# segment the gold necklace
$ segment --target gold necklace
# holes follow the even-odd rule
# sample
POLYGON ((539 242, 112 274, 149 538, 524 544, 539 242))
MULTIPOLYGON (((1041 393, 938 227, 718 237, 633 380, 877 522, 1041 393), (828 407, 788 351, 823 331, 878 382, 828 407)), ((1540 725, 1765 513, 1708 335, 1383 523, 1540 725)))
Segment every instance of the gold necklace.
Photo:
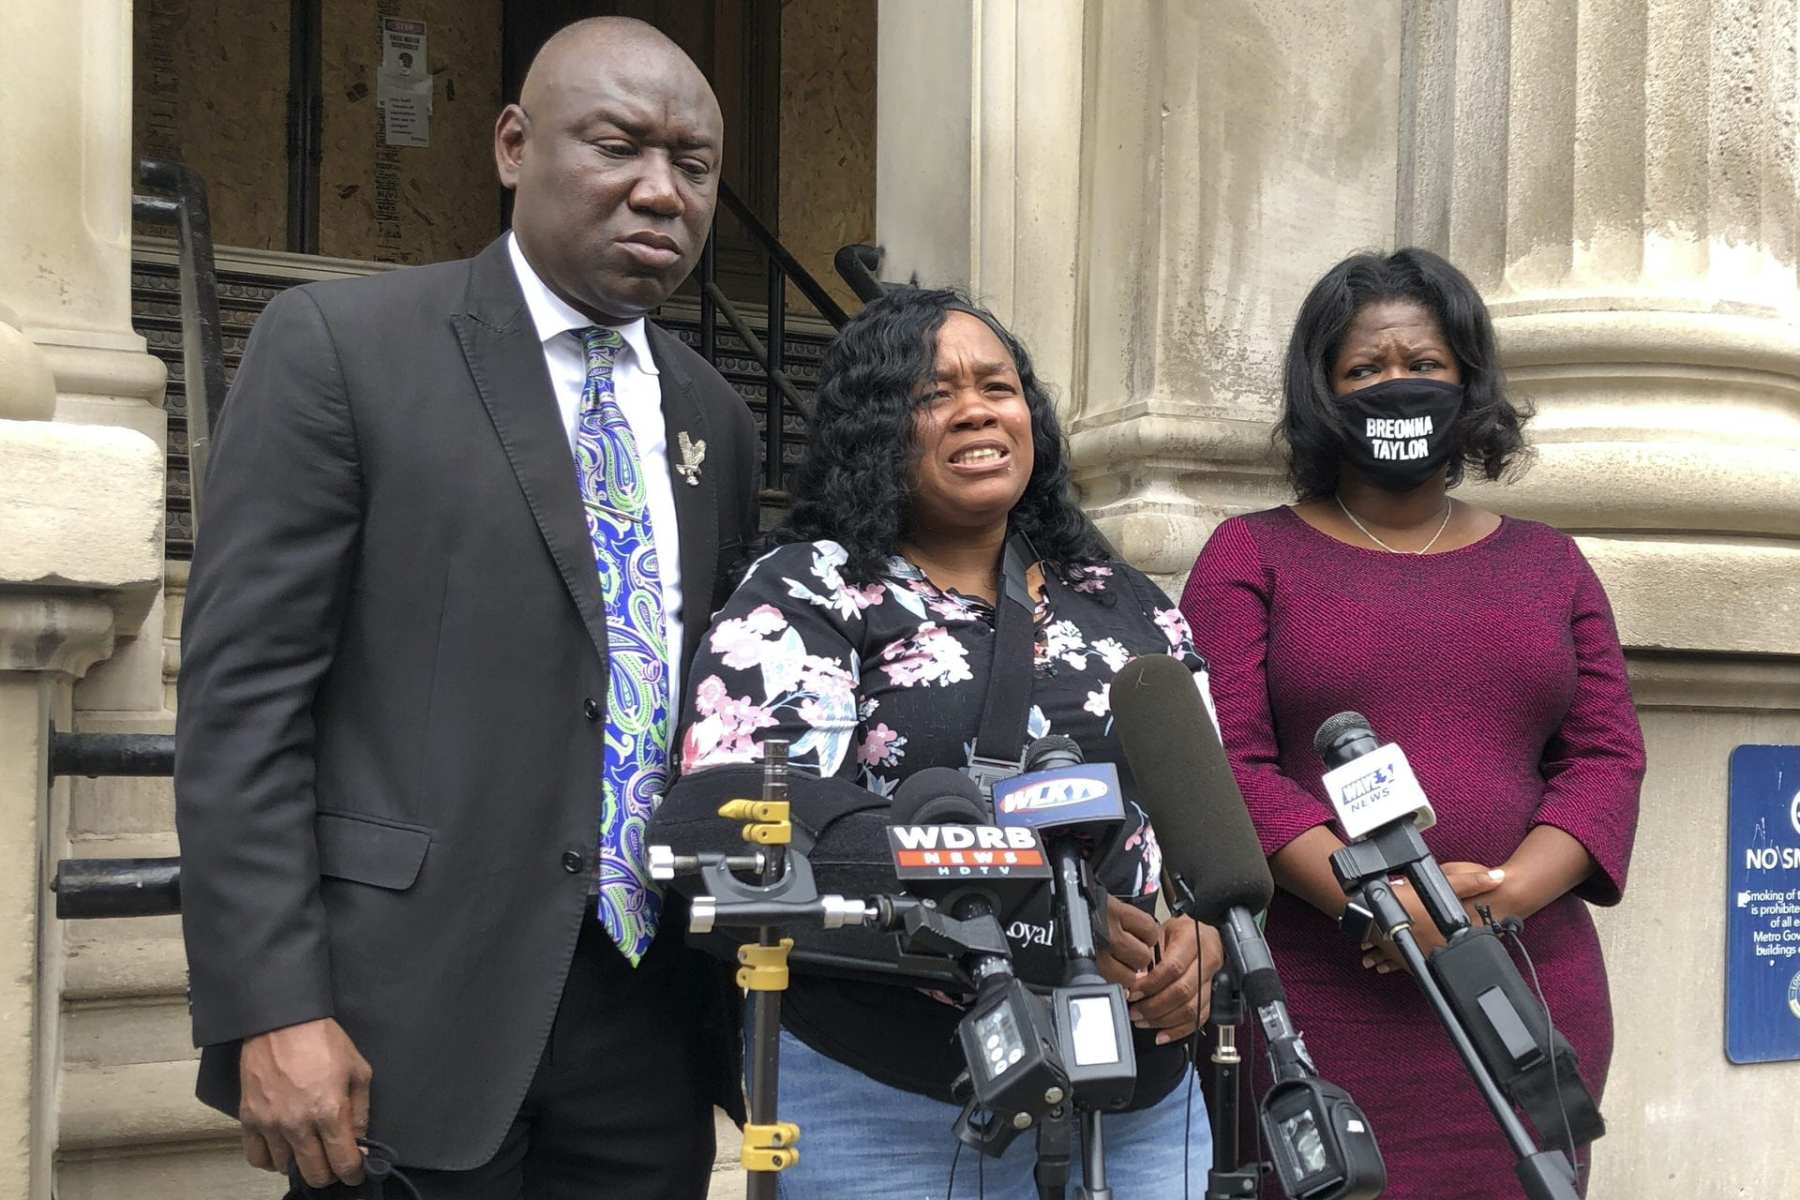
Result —
POLYGON ((1393 554, 1408 554, 1422 557, 1438 542, 1447 528, 1453 508, 1453 502, 1447 498, 1443 519, 1437 531, 1424 547, 1415 551, 1400 550, 1388 545, 1370 531, 1344 504, 1340 495, 1334 493, 1334 498, 1340 509, 1351 522, 1368 538, 1383 550, 1393 554))

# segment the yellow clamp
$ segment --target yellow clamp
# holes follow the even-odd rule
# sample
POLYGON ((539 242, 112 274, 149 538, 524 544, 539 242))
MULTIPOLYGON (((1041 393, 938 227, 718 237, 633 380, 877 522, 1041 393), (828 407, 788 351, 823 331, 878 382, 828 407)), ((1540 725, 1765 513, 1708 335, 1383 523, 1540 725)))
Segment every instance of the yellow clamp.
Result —
POLYGON ((719 814, 726 819, 747 822, 740 833, 744 841, 760 845, 785 845, 791 842, 792 827, 789 818, 789 803, 785 801, 745 800, 732 800, 720 807, 719 814))
POLYGON ((788 801, 752 800, 730 800, 719 808, 719 815, 727 819, 741 821, 772 822, 786 821, 789 817, 789 805, 788 801))
POLYGON ((799 1152, 792 1147, 801 1134, 797 1124, 788 1121, 769 1124, 746 1124, 743 1128, 743 1143, 739 1159, 746 1170, 762 1172, 780 1172, 799 1160, 799 1152))
POLYGON ((790 822, 783 821, 775 823, 746 825, 740 833, 744 841, 763 846, 776 845, 786 845, 791 843, 792 829, 790 822))
POLYGON ((738 959, 741 965, 736 975, 737 985, 749 991, 779 991, 787 989, 789 977, 788 956, 794 943, 792 938, 783 938, 775 945, 746 944, 738 947, 738 959))

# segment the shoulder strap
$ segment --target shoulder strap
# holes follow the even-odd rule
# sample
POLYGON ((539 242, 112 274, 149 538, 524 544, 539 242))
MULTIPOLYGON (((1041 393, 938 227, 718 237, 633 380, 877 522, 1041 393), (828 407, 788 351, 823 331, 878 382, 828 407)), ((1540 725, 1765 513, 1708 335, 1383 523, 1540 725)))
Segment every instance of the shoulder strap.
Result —
POLYGON ((976 739, 970 775, 988 794, 994 782, 1017 772, 1024 747, 1034 673, 1035 613, 1025 572, 1035 557, 1025 536, 1015 533, 1006 542, 1002 565, 1001 594, 996 607, 994 653, 982 719, 976 739))

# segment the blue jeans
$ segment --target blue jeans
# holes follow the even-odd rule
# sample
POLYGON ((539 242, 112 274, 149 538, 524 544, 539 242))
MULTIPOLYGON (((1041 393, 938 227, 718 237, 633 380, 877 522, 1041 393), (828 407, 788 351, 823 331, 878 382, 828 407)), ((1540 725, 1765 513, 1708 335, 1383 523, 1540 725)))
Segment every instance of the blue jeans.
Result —
MULTIPOLYGON (((778 1176, 780 1200, 1038 1200, 1032 1172, 1036 1161, 1035 1136, 1022 1134, 1000 1159, 987 1159, 962 1146, 951 1132, 958 1108, 888 1086, 813 1050, 785 1030, 781 1033, 779 1117, 800 1125, 799 1161, 778 1176), (950 1190, 953 1160, 955 1165, 954 1191, 950 1190)), ((1199 1087, 1183 1081, 1160 1103, 1144 1111, 1104 1116, 1106 1180, 1117 1200, 1184 1200, 1184 1148, 1186 1161, 1185 1200, 1202 1200, 1212 1153, 1210 1126, 1199 1087)), ((1072 1148, 1069 1196, 1082 1182, 1079 1135, 1072 1148)))

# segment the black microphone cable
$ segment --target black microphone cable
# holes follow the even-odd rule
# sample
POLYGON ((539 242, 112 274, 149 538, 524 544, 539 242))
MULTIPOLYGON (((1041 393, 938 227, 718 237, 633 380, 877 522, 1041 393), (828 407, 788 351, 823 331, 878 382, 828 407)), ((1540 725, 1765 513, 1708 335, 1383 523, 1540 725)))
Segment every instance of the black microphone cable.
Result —
MULTIPOLYGON (((394 1162, 394 1152, 383 1143, 365 1137, 356 1139, 357 1146, 364 1151, 365 1184, 357 1187, 357 1195, 364 1195, 363 1188, 367 1187, 367 1195, 377 1200, 423 1200, 418 1188, 394 1162)), ((290 1188, 284 1200, 301 1200, 330 1194, 335 1185, 328 1185, 323 1189, 313 1189, 298 1175, 298 1165, 290 1167, 290 1188)))
MULTIPOLYGON (((1197 1020, 1195 1029, 1188 1039, 1189 1066, 1184 1107, 1183 1172, 1183 1200, 1191 1200, 1191 1185, 1190 1181, 1192 1106, 1193 1093, 1198 1073, 1198 1055, 1204 1023, 1197 1020)), ((1198 1017, 1198 999, 1203 982, 1198 919, 1189 917, 1195 922, 1196 954, 1194 965, 1196 996, 1196 1014, 1198 1017)))
MULTIPOLYGON (((954 1200, 954 1187, 960 1154, 964 1146, 960 1138, 953 1138, 955 1143, 946 1192, 946 1200, 954 1200)), ((985 1200, 985 1190, 984 1155, 977 1155, 978 1200, 985 1200)))

